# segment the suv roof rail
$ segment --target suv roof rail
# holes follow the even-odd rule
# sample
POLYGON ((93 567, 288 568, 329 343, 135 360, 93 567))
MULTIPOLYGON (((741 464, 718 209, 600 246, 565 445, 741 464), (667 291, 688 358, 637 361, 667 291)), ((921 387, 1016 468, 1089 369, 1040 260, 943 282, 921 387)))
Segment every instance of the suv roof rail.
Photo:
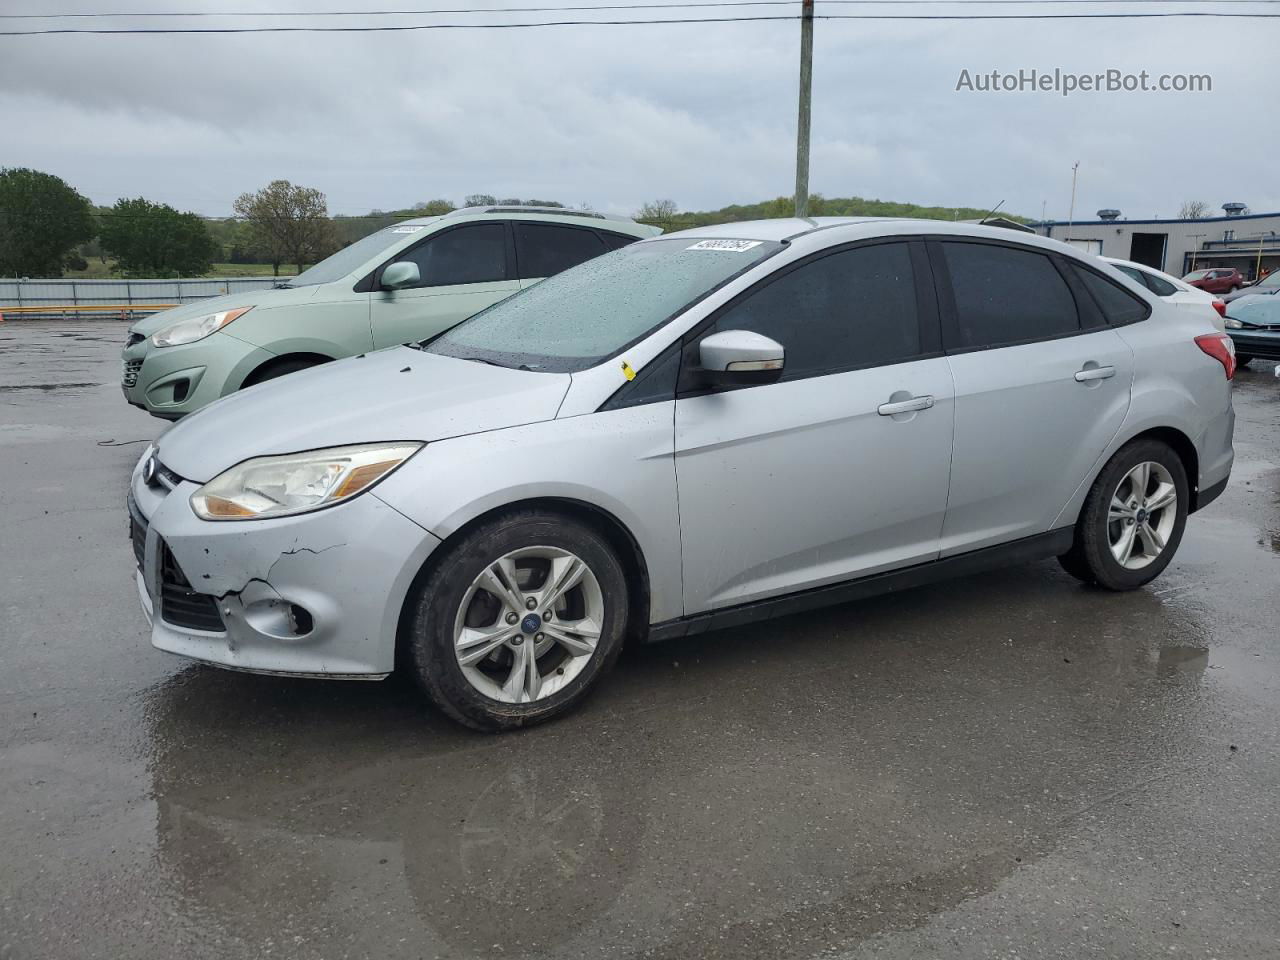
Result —
POLYGON ((535 213, 544 215, 577 217, 624 222, 635 222, 627 217, 590 211, 585 211, 562 207, 550 207, 534 205, 510 205, 479 206, 459 208, 444 215, 449 216, 482 213, 498 214, 511 213, 535 213))

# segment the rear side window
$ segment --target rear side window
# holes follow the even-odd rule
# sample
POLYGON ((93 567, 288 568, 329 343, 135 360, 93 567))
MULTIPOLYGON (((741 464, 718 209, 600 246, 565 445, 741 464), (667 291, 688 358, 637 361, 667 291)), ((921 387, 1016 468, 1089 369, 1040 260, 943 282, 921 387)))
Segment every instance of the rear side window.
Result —
POLYGON ((546 278, 606 252, 605 243, 592 230, 530 222, 515 222, 516 249, 521 279, 546 278))
POLYGON ((1138 321, 1146 318, 1149 312, 1148 305, 1117 285, 1088 269, 1072 262, 1070 267, 1077 275, 1109 324, 1121 325, 1138 321))
POLYGON ((640 238, 625 235, 601 231, 599 234, 606 246, 608 250, 614 250, 628 245, 637 241, 640 238))
POLYGON ((420 274, 420 287, 426 287, 500 281, 507 279, 505 225, 498 222, 465 225, 440 233, 395 259, 417 263, 420 274))
POLYGON ((1037 252, 990 244, 943 241, 942 247, 953 290, 957 317, 956 343, 949 345, 954 348, 969 349, 1057 337, 1080 331, 1080 323, 1074 299, 1068 286, 1048 256, 1037 252))
POLYGON ((786 352, 784 381, 855 367, 886 364, 914 358, 922 352, 914 278, 909 247, 906 243, 887 243, 837 252, 797 267, 728 309, 706 333, 738 329, 760 333, 782 344, 786 352))
POLYGON ((1177 288, 1172 284, 1160 277, 1153 274, 1144 272, 1143 278, 1150 289, 1158 296, 1165 297, 1173 295, 1177 292, 1177 288))

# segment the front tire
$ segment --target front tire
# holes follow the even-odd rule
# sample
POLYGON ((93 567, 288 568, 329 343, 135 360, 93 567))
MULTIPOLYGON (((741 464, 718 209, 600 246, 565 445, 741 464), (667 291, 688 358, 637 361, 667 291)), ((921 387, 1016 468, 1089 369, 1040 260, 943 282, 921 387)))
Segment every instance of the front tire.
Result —
POLYGON ((474 729, 497 732, 544 722, 575 708, 616 660, 622 648, 628 616, 628 593, 623 568, 607 541, 594 529, 562 514, 517 509, 471 530, 443 556, 413 596, 406 644, 414 674, 433 702, 450 717, 474 729))
POLYGON ((1151 439, 1131 442, 1113 456, 1092 486, 1078 520, 1073 548, 1059 560, 1065 570, 1080 579, 1114 591, 1135 590, 1156 578, 1172 560, 1184 531, 1189 504, 1189 486, 1182 460, 1166 443, 1151 439))

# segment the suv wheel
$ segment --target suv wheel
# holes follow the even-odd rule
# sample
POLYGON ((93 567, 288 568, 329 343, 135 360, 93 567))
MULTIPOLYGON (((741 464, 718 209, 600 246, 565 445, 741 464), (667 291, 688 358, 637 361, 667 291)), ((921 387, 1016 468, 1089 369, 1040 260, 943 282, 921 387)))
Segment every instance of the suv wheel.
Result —
POLYGON ((479 730, 501 731, 546 721, 575 707, 620 654, 628 615, 628 597, 623 569, 606 540, 590 527, 558 514, 523 509, 500 517, 471 531, 444 556, 413 596, 407 646, 415 674, 433 702, 454 719, 479 730))
POLYGON ((1157 440, 1138 440, 1118 451, 1096 480, 1087 497, 1076 527, 1075 542, 1070 552, 1059 558, 1064 570, 1082 580, 1116 591, 1137 589, 1157 577, 1169 563, 1181 541, 1189 506, 1189 488, 1183 463, 1169 445, 1157 440))

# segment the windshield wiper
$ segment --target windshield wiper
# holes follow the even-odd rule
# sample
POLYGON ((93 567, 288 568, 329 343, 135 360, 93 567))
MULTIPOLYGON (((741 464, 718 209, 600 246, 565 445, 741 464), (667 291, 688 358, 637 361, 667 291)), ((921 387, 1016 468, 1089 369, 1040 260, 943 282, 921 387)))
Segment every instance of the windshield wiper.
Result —
POLYGON ((477 362, 505 369, 510 369, 504 365, 488 359, 477 357, 458 357, 457 359, 474 362, 477 362))
POLYGON ((292 284, 288 282, 278 282, 272 285, 272 289, 287 289, 292 288, 292 284))

